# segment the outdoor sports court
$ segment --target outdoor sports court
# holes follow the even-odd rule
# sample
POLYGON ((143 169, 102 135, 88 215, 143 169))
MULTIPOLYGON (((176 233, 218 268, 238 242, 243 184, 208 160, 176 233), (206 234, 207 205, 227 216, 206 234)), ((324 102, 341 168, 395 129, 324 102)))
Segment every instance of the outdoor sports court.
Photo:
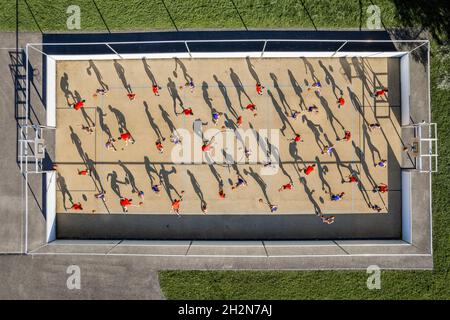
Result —
MULTIPOLYGON (((55 162, 57 166, 57 213, 73 212, 70 205, 80 202, 84 209, 75 213, 124 214, 119 198, 133 199, 133 203, 143 202, 139 207, 129 207, 128 214, 170 214, 171 202, 184 192, 180 213, 202 215, 201 206, 206 202, 209 214, 338 214, 342 213, 392 214, 388 204, 401 201, 401 162, 408 154, 404 153, 400 130, 399 58, 309 58, 231 58, 76 60, 58 61, 56 65, 56 131, 55 162), (271 141, 272 151, 279 154, 280 168, 274 175, 261 175, 264 162, 248 163, 242 158, 229 158, 220 163, 209 164, 196 161, 176 163, 172 160, 171 151, 174 145, 169 139, 175 129, 188 129, 195 135, 194 122, 201 122, 203 132, 211 128, 235 130, 238 115, 243 117, 242 129, 280 129, 278 143, 271 141), (133 144, 117 140, 122 130, 130 132, 135 140, 133 144), (372 190, 380 183, 388 184, 390 190, 382 195, 372 190), (82 99, 87 100, 80 110, 71 109, 68 104, 82 99), (164 137, 164 151, 161 155, 156 148, 155 141, 164 137), (231 190, 239 175, 248 185, 231 190), (389 88, 387 96, 371 97, 380 88, 389 88), (112 137, 117 151, 107 150, 104 144, 112 137), (213 110, 223 113, 215 126, 212 120, 213 110), (159 97, 154 95, 151 85, 156 82, 161 88, 159 97), (346 130, 352 132, 350 141, 339 140, 346 130), (257 116, 244 108, 251 103, 256 105, 257 116), (331 201, 331 195, 345 192, 341 201, 331 201), (257 81, 265 87, 262 95, 258 95, 255 88, 257 81), (183 115, 181 105, 194 111, 194 116, 183 115), (161 183, 160 195, 153 193, 150 186, 161 183), (293 182, 293 190, 277 191, 281 186, 293 182), (95 126, 92 135, 82 130, 82 125, 95 126), (93 96, 99 88, 109 88, 108 94, 93 96), (382 158, 387 160, 387 168, 374 167, 382 158), (307 176, 303 170, 314 163, 316 169, 307 176), (321 153, 324 147, 334 145, 331 155, 321 153), (357 177, 357 183, 344 183, 352 173, 357 177), (78 175, 78 170, 91 169, 91 175, 78 175), (370 130, 369 124, 379 123, 382 129, 370 130), (94 197, 105 190, 105 202, 94 197), (278 211, 271 213, 268 204, 278 205, 278 211), (312 105, 318 106, 318 113, 306 111, 312 105), (137 95, 131 102, 126 94, 131 91, 137 95), (196 85, 192 92, 185 84, 191 81, 196 85), (300 134, 302 142, 292 141, 296 133, 300 134), (339 108, 337 100, 344 97, 345 104, 339 108), (370 205, 380 205, 380 213, 373 210, 370 205), (291 117, 292 111, 301 111, 296 119, 291 117), (219 198, 219 189, 226 194, 225 199, 219 198), (140 191, 145 192, 143 201, 136 193, 140 191), (321 82, 320 91, 311 85, 321 82)), ((259 136, 257 152, 268 153, 267 141, 259 136)), ((210 152, 224 152, 217 148, 210 152)))

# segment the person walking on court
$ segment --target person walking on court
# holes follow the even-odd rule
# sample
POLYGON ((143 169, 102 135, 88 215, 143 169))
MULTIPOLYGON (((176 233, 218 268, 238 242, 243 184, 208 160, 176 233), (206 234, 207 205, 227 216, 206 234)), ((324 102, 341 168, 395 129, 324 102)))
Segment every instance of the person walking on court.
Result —
POLYGON ((193 110, 192 108, 184 108, 183 106, 183 109, 181 113, 176 113, 176 116, 179 116, 177 115, 182 113, 186 116, 192 116, 194 115, 193 110))
POLYGON ((382 209, 379 205, 375 204, 371 206, 371 210, 372 209, 378 213, 382 211, 382 209))
POLYGON ((329 146, 325 146, 322 151, 321 154, 325 154, 325 153, 329 154, 330 158, 331 157, 333 153, 334 147, 335 146, 331 145, 329 146))
POLYGON ((340 194, 335 194, 331 195, 331 201, 338 201, 342 200, 344 195, 345 195, 345 192, 341 192, 340 194))
POLYGON ((382 193, 386 193, 388 190, 388 186, 385 184, 383 183, 381 183, 372 191, 382 193))
POLYGON ((337 141, 348 141, 346 142, 350 141, 351 137, 351 132, 347 130, 345 130, 344 133, 344 137, 342 138, 338 138, 337 141))
POLYGON ((131 101, 135 100, 136 94, 132 92, 129 92, 128 94, 127 92, 127 96, 130 101, 131 101))
POLYGON ((306 174, 304 175, 308 175, 311 174, 314 170, 314 169, 316 166, 316 164, 311 164, 313 165, 309 165, 302 171, 306 174))
POLYGON ((162 154, 164 151, 164 149, 160 139, 158 139, 155 143, 157 149, 160 154, 162 154))
POLYGON ((278 205, 268 203, 264 201, 264 200, 260 198, 258 201, 261 203, 268 205, 269 207, 270 212, 273 213, 277 211, 278 209, 278 205))
POLYGON ((128 132, 122 132, 118 138, 117 139, 125 142, 125 146, 128 146, 128 142, 130 141, 132 145, 133 144, 135 143, 134 137, 133 139, 132 135, 128 132))
POLYGON ((247 105, 245 109, 252 111, 254 116, 257 116, 257 112, 256 111, 257 109, 255 104, 251 103, 247 105))
POLYGON ((381 160, 377 163, 374 164, 375 167, 379 167, 383 168, 387 167, 387 160, 383 159, 381 160))
POLYGON ((235 190, 241 186, 247 186, 247 182, 241 177, 238 177, 238 179, 235 185, 232 186, 232 190, 235 190))
POLYGON ((373 124, 369 124, 369 129, 370 131, 380 129, 381 127, 382 126, 378 123, 371 123, 373 124))
POLYGON ((132 199, 124 198, 120 198, 120 204, 124 212, 128 212, 128 207, 132 206, 135 207, 139 207, 142 203, 141 201, 138 206, 132 203, 132 199))
POLYGON ((152 85, 152 91, 155 96, 159 96, 159 94, 160 96, 159 91, 162 90, 162 87, 161 87, 156 84, 152 85))
POLYGON ((322 221, 325 224, 329 224, 327 225, 334 223, 335 221, 335 216, 329 216, 329 217, 322 215, 320 215, 320 217, 322 221))
POLYGON ((345 104, 345 100, 342 96, 338 99, 337 104, 338 102, 338 108, 343 107, 345 104))
POLYGON ((95 124, 92 126, 87 126, 83 124, 79 125, 81 126, 81 130, 87 133, 87 134, 91 134, 94 133, 95 124))
POLYGON ((318 107, 314 104, 314 105, 308 107, 307 110, 308 112, 312 113, 312 112, 316 113, 320 112, 319 111, 318 107))
POLYGON ((240 128, 243 122, 243 118, 242 116, 238 116, 237 121, 236 123, 238 128, 240 128))
POLYGON ((294 187, 293 183, 289 182, 289 183, 283 185, 278 189, 278 193, 279 192, 286 190, 292 190, 294 187))
POLYGON ((348 176, 348 180, 347 180, 342 183, 357 183, 358 181, 358 180, 355 174, 352 174, 348 176))
POLYGON ((226 195, 222 188, 220 188, 219 190, 219 194, 218 192, 220 198, 223 199, 227 198, 226 197, 226 195))
POLYGON ((371 93, 371 97, 376 98, 380 96, 385 96, 388 91, 388 89, 384 88, 382 89, 380 89, 376 90, 372 95, 371 93))
POLYGON ((75 110, 78 110, 85 106, 85 101, 83 98, 83 100, 75 102, 75 103, 69 105, 69 107, 75 110))
POLYGON ((214 125, 218 125, 217 124, 220 118, 223 114, 222 112, 214 111, 212 114, 212 123, 213 121, 214 125))
POLYGON ((79 211, 83 210, 82 204, 79 202, 77 203, 73 203, 71 207, 69 209, 77 211, 79 211))
POLYGON ((87 175, 91 175, 91 173, 89 169, 85 169, 81 170, 77 169, 78 173, 78 175, 86 176, 87 175))
POLYGON ((203 143, 202 148, 202 152, 208 152, 213 149, 212 142, 213 141, 207 141, 203 143))
POLYGON ((205 202, 201 205, 201 209, 204 214, 207 214, 208 212, 207 203, 205 202))
POLYGON ((299 115, 302 113, 299 111, 293 110, 291 113, 291 117, 295 120, 299 118, 299 115))
POLYGON ((179 218, 180 216, 180 207, 181 203, 183 200, 184 191, 181 191, 180 199, 174 199, 172 202, 171 208, 171 212, 176 213, 179 218))
POLYGON ((161 189, 162 185, 160 184, 154 184, 156 185, 152 185, 151 188, 154 193, 159 196, 160 196, 161 189))
POLYGON ((296 133, 295 134, 294 138, 289 139, 289 141, 296 142, 294 143, 303 142, 303 140, 301 138, 300 134, 296 133))
POLYGON ((115 139, 111 138, 109 138, 105 144, 106 149, 108 150, 112 150, 116 152, 117 151, 116 147, 115 147, 113 142, 115 142, 115 139))
POLYGON ((258 95, 263 95, 263 89, 266 88, 259 83, 257 83, 256 86, 256 91, 258 95))

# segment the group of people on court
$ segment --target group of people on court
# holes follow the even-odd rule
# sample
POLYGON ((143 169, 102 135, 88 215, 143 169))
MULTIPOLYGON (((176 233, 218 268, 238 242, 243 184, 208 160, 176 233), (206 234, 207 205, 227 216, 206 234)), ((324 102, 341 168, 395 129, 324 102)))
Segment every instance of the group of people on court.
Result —
MULTIPOLYGON (((136 193, 140 199, 137 204, 130 198, 123 197, 119 199, 120 206, 122 207, 124 212, 128 212, 128 207, 138 207, 142 205, 144 200, 144 192, 140 191, 136 193)), ((184 191, 181 191, 180 195, 171 201, 171 212, 180 216, 181 205, 183 201, 184 191)), ((123 131, 117 139, 122 141, 125 147, 136 142, 131 133, 127 131, 123 131)), ((236 182, 232 185, 231 190, 235 191, 247 186, 247 182, 242 176, 238 176, 236 182)), ((194 115, 194 109, 181 106, 182 111, 178 114, 175 110, 175 116, 182 115, 189 117, 194 115)), ((319 216, 322 222, 326 224, 332 224, 335 220, 336 216, 326 216, 319 212, 316 212, 319 216)), ((336 194, 329 194, 331 202, 343 201, 345 195, 344 191, 336 194)), ((293 190, 294 186, 293 182, 289 182, 279 187, 278 192, 289 192, 293 190)), ((303 171, 305 177, 315 173, 316 164, 308 164, 303 171)), ((253 116, 257 117, 257 106, 253 103, 249 103, 242 111, 250 111, 253 116)), ((86 100, 83 99, 68 105, 75 110, 79 110, 85 106, 86 100)), ((321 153, 332 156, 335 151, 335 145, 325 145, 321 153)), ((272 213, 278 211, 278 205, 267 202, 259 198, 257 202, 267 205, 272 213)), ((116 139, 109 138, 105 145, 107 150, 118 151, 115 145, 116 139)), ((375 90, 371 96, 375 98, 386 95, 389 89, 383 88, 375 90)), ((343 183, 360 183, 356 173, 351 173, 343 183)), ((384 193, 388 191, 388 185, 381 183, 373 189, 373 192, 384 193)), ((351 132, 344 129, 343 137, 336 140, 346 142, 351 141, 352 137, 351 132)), ((313 90, 320 94, 320 90, 322 86, 320 82, 316 80, 308 89, 308 91, 313 90)), ((217 125, 223 114, 214 110, 212 114, 213 125, 217 125)), ((155 144, 158 153, 164 153, 164 148, 162 142, 166 139, 158 138, 155 144)), ((204 141, 202 148, 202 152, 210 152, 213 148, 212 141, 204 141)), ((163 187, 162 183, 150 186, 155 195, 159 195, 163 187)), ((256 83, 256 95, 264 95, 265 87, 260 83, 256 83)), ((154 83, 151 88, 154 95, 158 98, 162 87, 154 83)), ((181 139, 175 132, 170 136, 170 141, 175 144, 182 143, 181 139)), ((345 107, 346 102, 344 97, 340 96, 336 102, 338 109, 345 107)), ((299 143, 304 141, 299 133, 295 133, 290 140, 295 143, 299 143)), ((386 168, 387 164, 387 160, 381 158, 374 166, 380 168, 386 168)), ((78 175, 87 176, 91 176, 91 170, 83 168, 78 170, 78 175)), ((319 108, 315 105, 311 105, 307 107, 306 112, 313 113, 319 113, 319 108)), ((83 205, 79 202, 73 204, 70 209, 78 211, 83 211, 83 205)), ((106 88, 96 90, 94 96, 101 95, 107 95, 108 91, 106 88)), ((377 212, 383 211, 379 205, 370 203, 369 207, 377 212)), ((218 193, 218 199, 225 199, 226 195, 222 186, 218 193)), ((105 191, 100 191, 95 197, 105 202, 105 191)), ((293 111, 289 116, 294 120, 298 118, 301 113, 300 111, 293 111)), ((207 203, 203 200, 201 206, 201 211, 206 214, 208 211, 207 203)), ((127 96, 130 101, 135 100, 136 94, 127 90, 127 96)), ((243 122, 243 116, 239 115, 236 120, 236 127, 240 127, 243 122)), ((194 82, 191 81, 185 84, 192 93, 195 88, 194 82)), ((381 127, 379 123, 373 123, 368 125, 371 131, 381 127)), ((91 127, 86 127, 82 130, 90 134, 94 131, 91 127)), ((251 152, 246 148, 245 152, 247 159, 251 152)))

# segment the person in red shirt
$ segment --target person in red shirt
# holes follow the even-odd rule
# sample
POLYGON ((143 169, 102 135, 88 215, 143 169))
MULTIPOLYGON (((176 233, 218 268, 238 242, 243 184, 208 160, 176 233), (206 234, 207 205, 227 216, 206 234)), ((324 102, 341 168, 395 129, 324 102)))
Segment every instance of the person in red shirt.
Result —
POLYGON ((306 169, 305 167, 304 172, 307 176, 308 175, 312 172, 313 172, 316 165, 317 164, 313 164, 311 165, 309 165, 306 169))
POLYGON ((78 175, 84 175, 82 176, 90 175, 91 173, 89 169, 87 169, 81 170, 77 169, 78 173, 78 175))
POLYGON ((285 184, 281 186, 278 190, 280 192, 286 190, 292 190, 294 186, 293 187, 293 183, 290 182, 290 183, 285 184))
POLYGON ((294 138, 290 139, 290 141, 297 142, 303 142, 303 140, 301 138, 300 134, 298 134, 296 133, 294 138))
POLYGON ((129 99, 131 101, 135 99, 136 95, 136 94, 131 92, 127 94, 127 96, 129 99))
POLYGON ((340 140, 346 141, 350 141, 351 137, 351 132, 347 130, 344 132, 344 137, 340 140))
POLYGON ((159 96, 160 94, 159 95, 159 90, 163 89, 162 88, 155 84, 152 86, 152 90, 155 96, 159 96))
POLYGON ((164 150, 163 146, 160 140, 158 139, 155 143, 156 147, 158 151, 158 152, 162 154, 164 150))
POLYGON ((379 96, 385 96, 385 95, 388 91, 389 90, 384 88, 382 89, 377 90, 371 95, 374 99, 375 98, 379 96))
POLYGON ((377 186, 378 187, 374 189, 374 192, 384 193, 388 191, 388 186, 386 184, 382 183, 381 183, 377 186))
POLYGON ((263 89, 266 88, 259 83, 257 83, 256 86, 256 90, 258 95, 262 95, 263 93, 263 89))
POLYGON ((240 115, 237 119, 237 126, 238 128, 242 125, 243 121, 243 117, 241 116, 240 115))
POLYGON ((252 111, 254 114, 255 117, 257 115, 256 110, 256 105, 251 103, 252 104, 248 104, 246 107, 246 109, 252 111))
POLYGON ((358 181, 358 180, 355 174, 352 174, 348 176, 348 180, 343 182, 344 183, 357 183, 358 181))
POLYGON ((135 142, 135 141, 131 134, 128 132, 124 132, 120 134, 120 137, 118 137, 118 140, 122 140, 125 141, 125 145, 128 146, 128 141, 130 141, 133 145, 135 142))
POLYGON ((70 105, 68 106, 76 110, 78 110, 82 108, 83 107, 84 107, 85 102, 84 98, 83 100, 77 102, 70 105))
POLYGON ((76 203, 75 203, 69 208, 73 210, 79 211, 83 210, 82 206, 80 202, 76 203))
POLYGON ((183 109, 183 113, 187 116, 193 116, 194 114, 192 108, 185 108, 187 109, 183 109))
POLYGON ((171 212, 172 212, 176 213, 180 218, 180 207, 182 200, 183 202, 183 197, 184 191, 181 191, 181 194, 180 199, 174 199, 172 202, 171 208, 171 212))
POLYGON ((338 102, 338 106, 340 109, 340 107, 345 105, 345 100, 342 96, 338 99, 337 104, 338 102))
POLYGON ((202 150, 203 152, 207 152, 211 150, 213 148, 210 142, 208 143, 204 143, 202 146, 202 150))
POLYGON ((223 190, 224 189, 220 189, 219 192, 219 196, 221 199, 225 199, 226 195, 223 190))

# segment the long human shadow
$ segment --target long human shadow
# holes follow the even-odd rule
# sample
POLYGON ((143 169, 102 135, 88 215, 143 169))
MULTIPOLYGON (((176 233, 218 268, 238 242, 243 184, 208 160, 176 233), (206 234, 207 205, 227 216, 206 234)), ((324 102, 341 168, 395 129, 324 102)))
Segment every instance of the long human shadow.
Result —
MULTIPOLYGON (((338 153, 335 148, 333 148, 332 153, 336 161, 337 167, 338 170, 341 177, 341 182, 344 182, 345 180, 345 176, 342 171, 341 167, 343 167, 349 170, 350 172, 350 169, 348 165, 344 165, 338 153)), ((332 145, 333 144, 329 139, 326 133, 324 134, 324 138, 326 141, 328 146, 332 145)))
POLYGON ((303 57, 301 57, 302 60, 304 64, 306 72, 307 75, 308 73, 308 69, 310 73, 313 80, 313 82, 319 82, 319 80, 317 76, 316 75, 314 68, 310 62, 309 62, 307 58, 303 57))
POLYGON ((343 73, 347 78, 350 83, 352 83, 352 70, 351 66, 348 61, 346 57, 340 57, 339 60, 343 73))
POLYGON ((56 182, 58 187, 61 192, 63 199, 63 205, 65 210, 67 210, 66 203, 66 198, 67 196, 71 204, 73 204, 73 198, 67 186, 65 178, 58 172, 57 173, 56 182))
POLYGON ((292 184, 293 180, 290 174, 288 173, 283 164, 283 162, 281 158, 281 155, 278 148, 270 143, 267 137, 265 138, 267 147, 268 145, 268 150, 274 155, 275 159, 278 159, 278 165, 284 175, 289 178, 288 179, 292 184))
MULTIPOLYGON (((325 79, 326 83, 332 86, 333 93, 335 96, 336 100, 341 96, 343 95, 343 90, 337 85, 335 80, 333 76, 326 66, 325 66, 321 60, 318 61, 318 62, 320 66, 323 70, 325 74, 325 79), (336 93, 336 90, 340 91, 338 92, 339 94, 336 93)), ((331 64, 329 67, 332 68, 331 64)))
POLYGON ((273 81, 274 85, 274 87, 276 90, 280 100, 282 106, 286 115, 288 115, 292 114, 292 109, 286 99, 286 97, 279 85, 277 76, 273 73, 270 73, 270 76, 273 81))
POLYGON ((253 133, 260 149, 262 150, 263 154, 265 154, 268 160, 269 158, 270 160, 271 149, 270 151, 269 147, 264 140, 265 139, 261 139, 261 137, 258 131, 254 129, 254 128, 251 122, 249 122, 249 126, 253 133))
POLYGON ((79 137, 74 131, 72 127, 73 126, 69 126, 71 133, 70 135, 72 143, 74 144, 78 152, 80 157, 82 160, 85 165, 86 163, 85 153, 82 147, 82 143, 79 137))
POLYGON ((172 190, 176 193, 178 197, 181 197, 180 193, 177 190, 170 182, 170 175, 176 173, 176 169, 173 165, 170 171, 166 170, 164 165, 162 163, 160 166, 160 170, 159 175, 161 180, 161 184, 162 184, 171 202, 173 202, 172 191, 171 193, 172 190))
POLYGON ((162 106, 163 105, 159 105, 159 109, 160 109, 163 120, 165 121, 169 128, 169 131, 172 133, 176 132, 177 130, 171 119, 169 114, 168 113, 162 106))
POLYGON ((294 161, 294 169, 295 169, 297 174, 299 177, 301 176, 300 163, 306 168, 305 163, 303 159, 298 153, 297 143, 295 141, 291 141, 289 144, 289 153, 292 158, 294 161))
POLYGON ((147 173, 149 177, 151 186, 155 185, 154 184, 155 178, 154 180, 153 174, 155 174, 159 179, 159 175, 157 170, 154 164, 150 162, 150 160, 148 156, 144 156, 144 165, 147 173))
POLYGON ((168 91, 173 101, 173 105, 174 113, 177 114, 176 103, 179 102, 181 107, 183 106, 183 102, 180 95, 179 95, 177 87, 175 82, 174 82, 169 76, 167 85, 168 91))
POLYGON ((213 113, 213 111, 214 109, 211 102, 214 99, 210 98, 208 90, 209 86, 208 86, 207 82, 203 81, 202 84, 202 92, 203 98, 206 104, 213 113))
POLYGON ((112 60, 114 61, 114 65, 116 72, 124 87, 127 91, 128 93, 132 93, 131 85, 128 82, 125 75, 125 70, 121 64, 116 60, 112 60))
POLYGON ((295 135, 295 130, 292 125, 289 121, 285 113, 284 114, 280 106, 269 89, 267 92, 272 101, 272 103, 282 122, 282 128, 280 128, 281 133, 285 136, 285 130, 287 129, 288 125, 289 127, 295 135))
POLYGON ((226 105, 231 114, 237 119, 238 117, 238 115, 236 111, 233 107, 230 99, 225 85, 220 81, 216 75, 213 75, 213 77, 217 84, 220 91, 224 98, 225 102, 226 105))
MULTIPOLYGON (((361 180, 361 179, 358 178, 357 186, 362 195, 364 200, 368 206, 368 207, 372 207, 372 203, 368 193, 361 180)), ((358 170, 354 169, 352 165, 350 164, 349 163, 350 173, 350 174, 359 177, 361 176, 361 172, 358 170)))
MULTIPOLYGON (((81 108, 80 110, 85 121, 88 127, 93 126, 95 126, 95 122, 93 120, 87 113, 85 109, 86 108, 81 108)), ((82 98, 78 91, 75 90, 74 93, 76 101, 81 101, 82 99, 82 98)))
POLYGON ((309 200, 313 205, 314 207, 314 211, 316 215, 321 215, 322 211, 319 204, 317 202, 314 198, 313 195, 315 191, 314 189, 312 190, 308 187, 306 179, 304 177, 300 177, 299 179, 302 186, 303 184, 304 188, 304 189, 307 196, 309 200))
POLYGON ((86 70, 87 74, 89 75, 93 74, 91 73, 91 69, 94 73, 102 89, 107 90, 109 90, 109 87, 104 81, 100 71, 93 61, 94 60, 89 60, 89 66, 86 70))
POLYGON ((64 73, 62 77, 60 79, 60 87, 64 94, 67 104, 68 105, 69 105, 76 100, 74 95, 72 91, 69 88, 69 83, 68 74, 66 73, 64 73))
POLYGON ((249 71, 251 75, 255 81, 257 83, 261 83, 258 75, 255 69, 253 64, 252 64, 249 56, 247 56, 246 59, 247 64, 249 71))
MULTIPOLYGON (((209 160, 208 162, 207 160, 208 166, 209 168, 216 181, 217 181, 219 190, 222 190, 224 185, 224 184, 223 180, 221 176, 217 171, 212 161, 213 160, 209 160)), ((208 153, 207 155, 206 153, 206 157, 209 157, 208 153)))
POLYGON ((142 59, 142 60, 144 67, 144 69, 148 77, 152 84, 153 85, 157 85, 157 83, 156 79, 151 71, 150 67, 147 62, 147 61, 144 56, 142 59))
POLYGON ((329 171, 328 167, 326 165, 322 165, 321 161, 320 161, 319 157, 316 156, 315 159, 317 164, 319 177, 321 181, 322 185, 322 190, 327 192, 330 196, 332 193, 331 186, 328 182, 325 176, 329 171), (327 191, 325 190, 326 187, 329 190, 327 191))
POLYGON ((302 122, 307 124, 308 128, 310 129, 313 134, 315 138, 316 143, 319 148, 320 151, 322 151, 326 145, 322 140, 321 136, 323 132, 323 130, 320 124, 316 124, 307 118, 306 115, 303 115, 302 118, 302 122))
POLYGON ((233 120, 229 118, 228 114, 224 113, 224 117, 225 119, 224 124, 226 128, 233 130, 237 140, 238 141, 243 145, 244 147, 245 143, 240 133, 236 124, 233 120))
POLYGON ((307 108, 305 101, 302 95, 303 91, 299 83, 298 83, 291 70, 288 69, 288 73, 290 80, 292 86, 296 94, 299 98, 300 99, 299 106, 301 110, 306 110, 307 108))
POLYGON ((173 72, 174 76, 177 77, 177 69, 179 65, 183 75, 184 78, 187 84, 193 81, 193 79, 189 74, 187 71, 187 69, 183 62, 178 58, 174 58, 175 64, 175 68, 173 72))
POLYGON ((250 175, 258 184, 260 188, 267 203, 271 204, 267 191, 267 185, 258 173, 254 172, 252 168, 250 167, 248 172, 245 168, 243 171, 245 175, 250 175))
POLYGON ((103 110, 99 107, 97 105, 96 110, 99 116, 99 122, 101 130, 108 136, 108 139, 114 139, 112 135, 111 131, 109 127, 105 122, 105 119, 104 119, 107 114, 103 112, 103 110))
POLYGON ((92 180, 93 179, 96 189, 100 191, 100 192, 104 192, 104 189, 99 175, 96 169, 95 162, 91 159, 89 157, 87 153, 85 153, 85 159, 86 159, 85 163, 87 168, 89 169, 92 180))
POLYGON ((137 187, 135 178, 131 171, 129 170, 121 160, 118 161, 119 166, 121 166, 125 173, 125 181, 128 181, 132 189, 132 193, 137 193, 141 190, 137 187))
POLYGON ((230 68, 230 77, 232 81, 238 95, 239 103, 241 108, 243 108, 242 101, 242 95, 245 95, 251 104, 252 102, 253 104, 252 100, 245 90, 245 89, 238 75, 234 72, 233 68, 230 68))
POLYGON ((378 162, 378 161, 382 159, 381 154, 378 148, 373 144, 371 136, 368 131, 367 125, 364 122, 362 126, 364 136, 365 136, 369 150, 370 150, 372 158, 372 164, 374 164, 378 162), (378 158, 378 160, 375 160, 375 154, 377 154, 378 158))
POLYGON ((319 99, 322 106, 325 111, 330 124, 336 136, 337 141, 340 137, 338 133, 335 124, 336 121, 340 126, 343 131, 345 128, 340 121, 335 115, 334 113, 329 106, 329 105, 326 99, 322 96, 316 92, 316 95, 319 99))
POLYGON ((204 196, 200 186, 197 180, 190 170, 187 170, 187 174, 189 175, 191 183, 193 187, 194 191, 198 197, 201 203, 201 207, 199 208, 202 208, 206 206, 206 201, 204 200, 204 196))
POLYGON ((121 133, 125 132, 129 132, 127 128, 126 120, 124 115, 121 111, 116 108, 115 108, 110 105, 108 105, 109 110, 115 115, 117 123, 118 123, 119 131, 121 133))
POLYGON ((370 183, 372 189, 376 187, 378 184, 375 180, 371 174, 366 162, 364 158, 364 154, 361 149, 357 146, 356 145, 354 141, 352 141, 352 145, 359 160, 361 164, 362 168, 370 183))
POLYGON ((149 110, 149 107, 146 101, 143 102, 145 111, 149 122, 158 139, 162 141, 163 140, 165 139, 159 127, 155 121, 149 110))
POLYGON ((352 57, 352 64, 355 70, 356 74, 356 75, 362 82, 367 92, 372 92, 374 88, 374 84, 368 82, 371 82, 368 78, 363 68, 363 64, 359 61, 357 57, 352 57))
POLYGON ((120 198, 122 198, 122 197, 119 185, 120 184, 126 185, 126 182, 124 181, 120 181, 118 178, 117 172, 113 170, 110 174, 109 172, 107 176, 107 181, 110 181, 110 185, 113 192, 120 198))

